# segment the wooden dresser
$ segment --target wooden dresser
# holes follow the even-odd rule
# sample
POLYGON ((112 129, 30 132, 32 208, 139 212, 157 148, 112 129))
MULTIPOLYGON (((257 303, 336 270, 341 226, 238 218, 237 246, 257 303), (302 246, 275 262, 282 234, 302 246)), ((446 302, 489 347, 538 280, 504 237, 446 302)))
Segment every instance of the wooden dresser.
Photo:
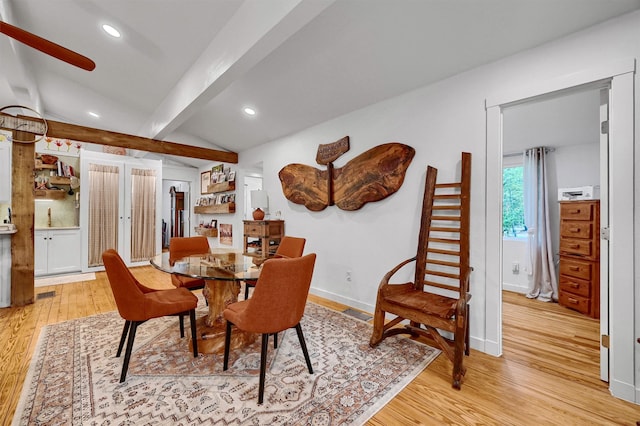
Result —
POLYGON ((591 200, 587 201, 560 201, 560 233, 559 304, 578 311, 593 318, 599 318, 600 310, 600 252, 599 248, 600 208, 599 200, 591 200))

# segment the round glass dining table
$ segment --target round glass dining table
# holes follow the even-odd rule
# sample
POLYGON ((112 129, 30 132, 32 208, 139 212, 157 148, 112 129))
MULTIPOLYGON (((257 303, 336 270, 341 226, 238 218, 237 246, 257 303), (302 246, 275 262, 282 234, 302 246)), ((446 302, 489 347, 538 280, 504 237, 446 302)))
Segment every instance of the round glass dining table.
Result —
POLYGON ((201 254, 193 255, 178 259, 170 259, 170 252, 164 252, 154 257, 150 260, 151 264, 158 269, 168 273, 181 275, 189 277, 218 280, 241 281, 246 280, 257 279, 259 273, 259 269, 254 263, 254 258, 249 256, 245 256, 242 252, 230 249, 212 249, 210 252, 201 254))
MULTIPOLYGON (((228 249, 213 249, 207 253, 192 255, 178 259, 170 259, 170 252, 164 252, 150 259, 151 265, 164 272, 195 278, 201 278, 205 280, 203 294, 207 302, 209 311, 207 316, 198 320, 198 347, 200 353, 216 353, 224 350, 224 337, 226 325, 223 312, 227 305, 238 301, 242 280, 257 280, 260 270, 253 262, 253 257, 243 255, 240 251, 228 249)), ((257 335, 235 332, 232 335, 231 350, 255 341, 257 335)))

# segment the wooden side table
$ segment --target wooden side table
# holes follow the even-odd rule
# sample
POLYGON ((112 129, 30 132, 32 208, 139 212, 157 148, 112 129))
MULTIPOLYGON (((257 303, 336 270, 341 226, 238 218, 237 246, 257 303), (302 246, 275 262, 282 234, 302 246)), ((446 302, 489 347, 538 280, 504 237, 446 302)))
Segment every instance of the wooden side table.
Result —
POLYGON ((244 220, 244 240, 243 255, 254 257, 254 263, 260 264, 274 255, 281 240, 284 235, 284 220, 244 220))

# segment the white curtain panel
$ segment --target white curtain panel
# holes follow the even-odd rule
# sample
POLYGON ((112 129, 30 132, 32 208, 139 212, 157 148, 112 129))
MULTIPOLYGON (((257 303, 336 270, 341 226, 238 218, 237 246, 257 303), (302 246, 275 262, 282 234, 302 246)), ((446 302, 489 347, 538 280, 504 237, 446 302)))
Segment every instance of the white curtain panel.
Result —
POLYGON ((132 169, 132 179, 131 216, 132 220, 131 225, 131 261, 136 262, 148 260, 156 254, 155 244, 156 226, 155 218, 156 206, 156 170, 132 169))
POLYGON ((117 249, 118 245, 119 175, 119 167, 113 166, 89 164, 89 232, 88 265, 92 267, 102 265, 102 253, 108 249, 117 249))
POLYGON ((546 149, 542 147, 528 149, 525 153, 523 172, 524 176, 524 193, 525 223, 528 229, 527 260, 527 270, 530 276, 529 286, 527 297, 545 301, 558 301, 558 286, 553 257, 553 251, 551 237, 549 215, 549 202, 546 172, 546 149))

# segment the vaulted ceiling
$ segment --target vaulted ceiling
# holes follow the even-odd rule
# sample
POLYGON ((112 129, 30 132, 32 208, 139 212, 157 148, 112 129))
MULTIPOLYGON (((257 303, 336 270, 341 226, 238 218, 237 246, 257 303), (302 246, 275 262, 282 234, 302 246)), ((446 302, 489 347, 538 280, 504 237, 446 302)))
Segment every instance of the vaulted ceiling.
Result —
MULTIPOLYGON (((49 119, 178 143, 239 152, 314 125, 343 114, 547 42, 639 8, 639 0, 185 0, 0 0, 1 19, 87 56, 97 63, 94 71, 84 71, 0 35, 0 107, 17 104, 36 108, 49 119), (100 28, 106 22, 119 29, 123 37, 114 40, 100 28), (257 112, 251 117, 242 111, 248 105, 257 112)), ((174 156, 173 160, 196 165, 193 161, 174 156)))

